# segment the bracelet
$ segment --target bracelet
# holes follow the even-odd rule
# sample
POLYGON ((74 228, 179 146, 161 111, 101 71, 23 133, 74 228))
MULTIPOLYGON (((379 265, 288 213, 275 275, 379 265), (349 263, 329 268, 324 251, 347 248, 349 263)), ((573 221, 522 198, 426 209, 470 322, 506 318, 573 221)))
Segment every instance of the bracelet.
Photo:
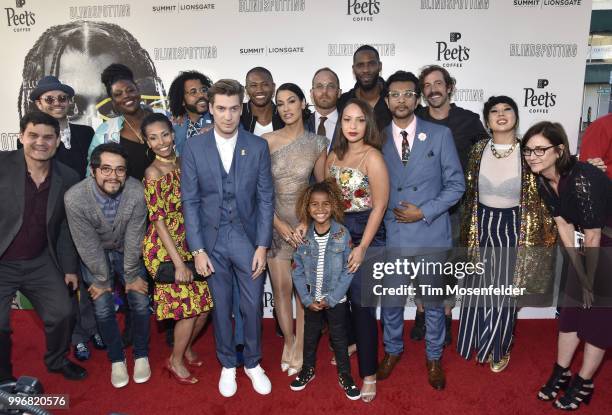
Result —
POLYGON ((191 255, 194 257, 199 254, 204 253, 206 253, 206 250, 203 248, 198 249, 193 251, 191 251, 191 255))

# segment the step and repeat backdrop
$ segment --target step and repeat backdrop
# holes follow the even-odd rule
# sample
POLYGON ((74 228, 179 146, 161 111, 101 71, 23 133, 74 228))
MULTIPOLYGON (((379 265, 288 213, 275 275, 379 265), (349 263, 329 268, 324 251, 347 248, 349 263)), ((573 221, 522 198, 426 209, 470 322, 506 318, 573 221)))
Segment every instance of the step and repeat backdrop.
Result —
MULTIPOLYGON (((400 69, 418 73, 422 66, 433 63, 446 67, 457 80, 454 103, 479 113, 488 96, 504 94, 513 97, 519 105, 521 132, 537 121, 547 119, 561 122, 567 129, 574 151, 577 143, 592 0, 226 0, 208 1, 186 0, 171 1, 161 0, 3 0, 0 16, 4 64, 0 66, 0 92, 3 102, 0 118, 0 150, 15 150, 20 117, 30 108, 29 94, 41 77, 52 74, 73 87, 77 93, 69 115, 72 122, 98 126, 109 112, 109 102, 100 79, 101 70, 112 62, 124 63, 134 71, 145 101, 152 106, 166 106, 165 96, 171 82, 181 70, 198 70, 213 78, 235 78, 244 83, 245 73, 254 66, 264 66, 272 72, 276 84, 295 82, 309 94, 313 72, 327 65, 339 74, 342 90, 350 90, 355 82, 351 68, 353 52, 364 43, 378 48, 383 66, 383 78, 400 69)), ((266 306, 270 304, 272 296, 268 287, 266 291, 266 306)))

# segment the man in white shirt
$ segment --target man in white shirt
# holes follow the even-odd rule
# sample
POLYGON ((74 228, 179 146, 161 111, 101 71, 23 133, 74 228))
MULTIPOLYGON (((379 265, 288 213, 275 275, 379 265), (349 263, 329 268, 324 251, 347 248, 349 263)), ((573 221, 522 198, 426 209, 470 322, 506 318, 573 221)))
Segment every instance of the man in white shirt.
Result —
POLYGON ((307 130, 316 134, 328 137, 328 153, 331 151, 333 139, 338 123, 338 117, 337 102, 342 93, 340 88, 339 79, 336 73, 327 66, 316 71, 312 81, 311 98, 316 111, 312 114, 307 122, 307 130))
POLYGON ((238 284, 240 293, 238 302, 244 325, 244 359, 245 373, 251 380, 255 391, 263 395, 271 393, 271 384, 260 365, 261 355, 261 321, 263 312, 261 304, 265 277, 266 253, 271 243, 274 208, 274 189, 272 180, 270 154, 265 140, 239 128, 244 88, 235 80, 221 79, 208 90, 211 111, 215 121, 213 130, 186 141, 182 157, 181 189, 187 241, 194 257, 196 271, 202 275, 213 275, 207 280, 215 303, 213 315, 217 356, 223 367, 219 383, 219 391, 225 397, 233 396, 237 389, 236 376, 237 358, 235 350, 236 344, 231 317, 234 300, 232 293, 234 281, 238 284))

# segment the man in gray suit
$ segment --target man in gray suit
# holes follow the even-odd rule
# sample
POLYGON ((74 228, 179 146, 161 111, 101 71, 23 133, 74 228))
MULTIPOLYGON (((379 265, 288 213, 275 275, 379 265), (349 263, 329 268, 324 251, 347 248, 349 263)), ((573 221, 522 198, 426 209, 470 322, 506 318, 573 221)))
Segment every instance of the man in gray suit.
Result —
POLYGON ((77 173, 67 166, 53 159, 60 142, 60 129, 58 121, 49 115, 41 112, 33 112, 25 115, 20 122, 20 141, 24 148, 14 151, 0 153, 0 227, 2 231, 0 237, 0 383, 13 380, 11 360, 10 315, 11 300, 18 290, 28 297, 44 324, 47 346, 45 363, 49 371, 61 373, 68 379, 75 380, 86 378, 86 370, 66 359, 75 317, 67 285, 76 291, 78 283, 78 258, 67 227, 63 198, 64 194, 79 178, 77 173))
MULTIPOLYGON (((414 115, 420 93, 418 79, 411 72, 397 71, 387 80, 388 94, 385 100, 392 114, 392 122, 385 130, 385 141, 383 145, 383 155, 389 172, 390 182, 390 196, 385 219, 387 249, 393 254, 415 261, 445 261, 446 251, 452 247, 448 210, 461 198, 465 188, 463 173, 451 132, 448 128, 425 121, 414 115)), ((423 295, 427 304, 425 317, 426 331, 426 361, 429 383, 437 390, 445 388, 445 377, 440 363, 445 333, 445 322, 443 296, 436 298, 423 295)), ((388 302, 384 297, 381 316, 384 326, 385 356, 378 369, 377 379, 387 378, 399 360, 403 350, 404 306, 406 298, 400 297, 388 302)), ((443 280, 440 275, 426 275, 422 273, 416 276, 417 291, 425 286, 443 287, 443 280)))
POLYGON ((215 120, 214 129, 202 135, 195 136, 186 142, 183 152, 181 186, 187 240, 193 255, 196 269, 202 275, 213 274, 208 281, 215 304, 213 315, 217 355, 222 367, 218 390, 225 397, 233 396, 237 391, 235 340, 231 320, 234 280, 240 286, 239 306, 244 322, 244 361, 245 373, 251 380, 255 391, 263 395, 271 393, 271 384, 260 365, 261 355, 261 321, 263 313, 262 300, 267 250, 271 244, 274 209, 274 196, 269 149, 266 141, 239 127, 244 89, 236 80, 221 79, 209 89, 210 108, 215 120))

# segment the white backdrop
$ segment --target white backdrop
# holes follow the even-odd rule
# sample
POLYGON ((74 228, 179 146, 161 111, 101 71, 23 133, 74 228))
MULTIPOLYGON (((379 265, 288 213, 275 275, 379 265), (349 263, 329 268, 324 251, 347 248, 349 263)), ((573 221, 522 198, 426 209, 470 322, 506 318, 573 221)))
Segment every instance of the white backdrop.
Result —
POLYGON ((72 85, 77 93, 74 121, 98 126, 106 110, 103 104, 98 112, 94 104, 102 104, 106 95, 99 79, 100 72, 108 64, 117 61, 132 67, 149 102, 163 106, 162 96, 180 70, 198 69, 213 79, 234 78, 243 82, 247 70, 255 66, 264 66, 272 72, 276 83, 296 82, 308 93, 313 72, 320 67, 329 66, 338 73, 344 91, 351 89, 354 83, 351 67, 353 50, 365 43, 378 47, 381 57, 384 79, 399 68, 417 73, 422 66, 434 63, 445 66, 457 80, 456 104, 480 113, 485 100, 491 95, 509 95, 516 100, 520 110, 520 130, 524 131, 533 123, 544 119, 561 122, 565 126, 575 151, 580 114, 591 8, 591 0, 209 0, 146 1, 142 0, 4 0, 0 15, 4 64, 0 66, 0 92, 3 102, 0 118, 0 151, 15 148, 20 113, 27 108, 24 99, 40 77, 51 74, 72 85))

